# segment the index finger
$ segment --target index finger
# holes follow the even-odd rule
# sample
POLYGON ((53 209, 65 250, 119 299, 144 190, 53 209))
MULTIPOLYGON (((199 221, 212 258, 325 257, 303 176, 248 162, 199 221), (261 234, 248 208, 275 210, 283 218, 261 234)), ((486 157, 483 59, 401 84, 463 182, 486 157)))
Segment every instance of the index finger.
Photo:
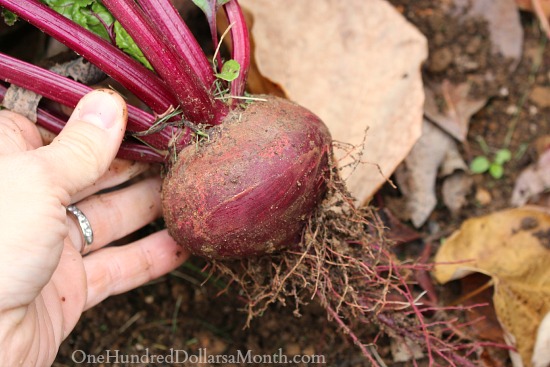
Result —
POLYGON ((34 123, 23 116, 8 110, 0 110, 0 155, 4 155, 35 149, 42 146, 42 140, 38 130, 34 123))

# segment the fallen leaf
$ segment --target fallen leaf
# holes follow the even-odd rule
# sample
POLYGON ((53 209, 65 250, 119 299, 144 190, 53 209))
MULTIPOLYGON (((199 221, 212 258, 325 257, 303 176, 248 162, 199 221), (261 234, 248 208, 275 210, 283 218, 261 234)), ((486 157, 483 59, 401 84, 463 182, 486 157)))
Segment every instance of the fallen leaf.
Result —
POLYGON ((388 230, 386 231, 388 240, 397 245, 406 244, 419 239, 422 237, 420 233, 409 226, 403 223, 397 218, 396 218, 392 212, 389 208, 381 208, 378 213, 385 226, 388 230))
MULTIPOLYGON (((480 70, 474 69, 468 71, 468 80, 452 83, 446 79, 440 82, 427 81, 425 89, 426 99, 424 108, 426 117, 446 131, 462 143, 466 140, 471 117, 481 109, 498 89, 493 86, 501 81, 496 81, 494 72, 489 68, 480 70), (473 84, 479 86, 490 84, 492 88, 485 86, 473 96, 472 89, 473 84)), ((513 0, 453 0, 454 6, 447 16, 451 19, 458 17, 464 22, 469 19, 484 19, 487 23, 492 50, 487 52, 486 47, 482 47, 474 53, 488 53, 488 57, 492 59, 505 59, 509 64, 507 71, 514 71, 521 59, 523 43, 523 31, 516 5, 513 0)), ((458 58, 464 55, 453 55, 450 48, 446 47, 433 51, 429 65, 431 72, 445 71, 454 61, 458 65, 458 58)))
POLYGON ((99 83, 107 77, 104 72, 96 66, 81 57, 71 60, 70 60, 55 64, 49 68, 49 70, 63 76, 69 77, 74 80, 78 81, 87 85, 99 83))
POLYGON ((494 54, 500 54, 506 58, 512 60, 511 70, 515 69, 521 58, 523 41, 523 29, 517 9, 517 3, 513 0, 477 0, 473 1, 467 0, 455 0, 455 11, 462 11, 466 12, 466 17, 482 17, 487 21, 490 33, 490 37, 494 54))
POLYGON ((448 133, 463 143, 466 139, 469 127, 469 123, 472 116, 486 105, 488 98, 482 97, 474 98, 470 96, 470 92, 471 86, 469 82, 464 82, 456 85, 445 79, 441 84, 433 85, 425 88, 426 98, 424 106, 424 113, 429 120, 437 124, 448 133))
POLYGON ((354 1, 327 0, 320 2, 285 0, 240 0, 241 4, 252 13, 254 20, 252 34, 255 44, 255 57, 260 73, 283 87, 288 97, 319 115, 329 127, 334 139, 357 147, 354 156, 367 163, 352 168, 353 158, 347 152, 337 149, 336 153, 349 189, 360 202, 367 201, 386 180, 408 153, 418 138, 421 130, 423 95, 420 66, 427 55, 427 40, 388 3, 382 0, 354 1))
MULTIPOLYGON (((395 172, 395 177, 398 187, 405 198, 405 212, 401 214, 404 219, 410 219, 415 227, 420 227, 427 219, 437 204, 436 189, 436 181, 440 171, 440 167, 448 166, 441 172, 448 175, 455 171, 449 167, 459 167, 455 160, 460 156, 456 142, 448 135, 429 121, 424 119, 422 135, 403 162, 395 172)), ((462 162, 462 166, 464 169, 466 163, 462 162)))
POLYGON ((462 296, 464 300, 460 303, 466 307, 470 307, 464 317, 471 323, 469 326, 469 333, 477 338, 502 344, 505 342, 502 328, 497 318, 492 300, 494 291, 493 286, 486 286, 491 283, 491 278, 481 273, 474 273, 465 277, 460 280, 462 296))
POLYGON ((19 87, 15 85, 11 85, 7 90, 2 102, 2 107, 18 113, 26 117, 31 121, 36 123, 37 119, 37 109, 42 96, 29 90, 19 87))
POLYGON ((511 204, 515 206, 520 206, 526 204, 531 200, 542 194, 550 188, 550 150, 545 150, 539 157, 537 162, 529 166, 522 171, 516 180, 512 194, 511 204))
POLYGON ((540 325, 537 332, 537 336, 536 343, 534 349, 532 360, 533 367, 548 367, 550 364, 550 313, 547 313, 540 325))
POLYGON ((456 145, 451 145, 440 168, 439 176, 444 178, 441 189, 441 194, 443 202, 452 214, 457 214, 467 202, 467 197, 472 190, 474 181, 468 171, 468 167, 464 161, 456 145))
POLYGON ((437 282, 444 283, 458 279, 475 272, 483 273, 492 277, 495 285, 493 300, 498 319, 508 336, 507 340, 515 345, 525 366, 530 366, 536 341, 536 334, 543 319, 550 310, 550 218, 549 211, 539 207, 528 206, 497 212, 487 216, 466 220, 458 231, 448 238, 440 248, 435 258, 436 265, 433 274, 437 282))
POLYGON ((472 190, 473 183, 473 179, 469 174, 464 171, 460 171, 451 175, 444 180, 441 191, 443 202, 448 209, 454 214, 457 214, 468 201, 467 197, 472 190))

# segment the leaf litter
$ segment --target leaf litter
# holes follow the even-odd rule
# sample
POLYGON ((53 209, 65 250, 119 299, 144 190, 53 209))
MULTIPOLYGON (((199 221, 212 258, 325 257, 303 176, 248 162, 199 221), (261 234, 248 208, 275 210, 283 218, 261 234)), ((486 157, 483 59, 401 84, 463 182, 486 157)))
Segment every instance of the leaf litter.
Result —
MULTIPOLYGON (((471 273, 478 272, 491 276, 494 284, 493 300, 497 316, 505 332, 505 337, 511 345, 516 346, 525 366, 545 366, 550 362, 550 358, 546 359, 541 352, 534 353, 534 348, 540 323, 550 311, 550 266, 550 210, 537 207, 522 207, 497 212, 481 217, 466 220, 458 231, 448 238, 440 248, 435 258, 436 265, 433 274, 437 282, 444 283, 461 278, 471 273)), ((515 366, 523 365, 516 361, 515 366)))
POLYGON ((427 61, 424 72, 424 86, 425 90, 424 117, 442 129, 445 133, 434 133, 432 129, 425 129, 424 133, 432 136, 421 138, 396 173, 399 187, 404 197, 405 215, 417 227, 423 225, 437 204, 436 185, 439 179, 443 186, 442 194, 444 203, 452 213, 457 213, 466 202, 473 183, 465 163, 461 162, 454 173, 437 175, 446 155, 460 157, 460 147, 450 142, 450 137, 461 143, 466 143, 471 118, 485 106, 488 100, 500 91, 505 82, 501 75, 507 75, 516 68, 522 55, 523 32, 516 6, 513 0, 497 1, 483 0, 472 3, 460 0, 442 3, 442 14, 429 20, 421 30, 424 34, 429 34, 436 28, 441 31, 442 36, 434 40, 430 39, 430 57, 427 61), (478 34, 473 38, 464 36, 460 33, 465 29, 482 29, 484 33, 478 34))

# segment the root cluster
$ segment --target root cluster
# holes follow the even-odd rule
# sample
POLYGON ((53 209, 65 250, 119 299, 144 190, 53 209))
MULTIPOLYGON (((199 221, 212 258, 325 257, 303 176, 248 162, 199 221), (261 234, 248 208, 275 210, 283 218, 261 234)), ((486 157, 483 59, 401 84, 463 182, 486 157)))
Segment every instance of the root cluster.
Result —
POLYGON ((376 342, 384 335, 396 339, 412 352, 419 347, 431 365, 460 366, 474 366, 472 355, 479 349, 479 345, 461 338, 457 319, 450 320, 445 310, 434 305, 424 304, 424 298, 414 282, 414 271, 427 271, 429 266, 425 264, 398 262, 392 251, 392 244, 386 237, 383 224, 372 207, 357 208, 335 170, 329 185, 329 194, 317 212, 308 222, 300 245, 275 255, 232 262, 213 262, 212 273, 222 273, 238 285, 239 292, 245 299, 245 308, 248 315, 248 322, 264 313, 272 303, 293 304, 297 317, 303 305, 316 301, 326 310, 328 318, 337 323, 339 327, 360 349, 365 357, 375 366, 385 366, 376 350, 376 342), (369 340, 362 340, 366 328, 376 330, 369 340))

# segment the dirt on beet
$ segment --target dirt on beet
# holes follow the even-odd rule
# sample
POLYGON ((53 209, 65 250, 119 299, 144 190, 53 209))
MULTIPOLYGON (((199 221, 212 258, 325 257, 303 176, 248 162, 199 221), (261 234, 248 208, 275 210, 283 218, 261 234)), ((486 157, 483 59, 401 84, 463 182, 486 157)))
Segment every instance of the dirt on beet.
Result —
MULTIPOLYGON (((248 264, 246 270, 215 266, 193 257, 177 271, 131 292, 112 297, 85 313, 75 329, 62 345, 54 366, 74 366, 75 351, 93 355, 105 355, 107 350, 116 351, 121 355, 167 355, 171 350, 184 351, 189 355, 198 355, 205 350, 211 355, 236 355, 239 351, 256 355, 272 355, 279 352, 285 356, 304 355, 321 355, 328 366, 371 366, 349 335, 342 332, 342 327, 323 305, 324 298, 304 296, 304 284, 313 279, 297 277, 280 289, 265 280, 277 279, 281 285, 286 274, 305 274, 301 272, 292 272, 300 266, 301 257, 287 255, 269 263, 248 264), (258 301, 252 308, 248 298, 258 301), (239 280, 244 286, 237 286, 239 280)), ((500 148, 512 130, 509 148, 514 154, 514 159, 506 165, 504 177, 498 181, 487 175, 474 175, 474 190, 464 207, 457 213, 452 214, 442 207, 438 207, 419 232, 420 238, 405 245, 395 245, 392 249, 400 260, 413 262, 425 254, 427 242, 432 243, 431 254, 438 248, 433 239, 439 239, 457 229, 464 219, 509 207, 512 189, 519 172, 537 157, 532 144, 538 136, 550 131, 549 105, 540 105, 531 97, 536 87, 550 85, 550 51, 546 48, 535 18, 529 14, 521 14, 525 34, 522 59, 514 72, 510 74, 507 61, 488 57, 489 44, 487 24, 479 20, 472 20, 465 24, 443 12, 435 2, 428 0, 390 0, 392 4, 428 38, 430 54, 423 71, 426 82, 443 80, 462 81, 487 69, 493 69, 494 81, 481 81, 474 86, 477 94, 494 96, 483 109, 472 118, 466 144, 461 147, 466 160, 483 153, 478 137, 482 137, 489 147, 500 148), (541 49, 544 53, 540 64, 537 55, 541 49)), ((391 350, 395 345, 387 336, 379 336, 374 320, 353 318, 354 314, 337 313, 346 325, 353 326, 357 337, 369 344, 376 338, 376 347, 366 343, 367 349, 375 348, 376 354, 389 366, 410 366, 412 362, 394 362, 391 350)), ((462 285, 458 281, 445 288, 436 288, 440 300, 455 299, 462 285)), ((361 224, 362 229, 371 226, 366 242, 379 242, 376 221, 361 224)), ((340 279, 339 287, 347 283, 326 268, 323 274, 340 279)), ((378 196, 399 194, 388 186, 378 196)), ((507 363, 506 351, 496 350, 494 354, 507 363)), ((332 229, 342 233, 352 230, 347 227, 332 229)), ((152 364, 141 360, 134 366, 147 366, 152 364)), ((426 358, 417 360, 419 366, 427 365, 426 358)), ((541 233, 541 240, 548 241, 548 233, 541 233)), ((334 311, 340 310, 337 302, 331 306, 334 311)), ((433 314, 435 322, 444 314, 433 314)), ((223 363, 224 366, 237 366, 242 364, 223 363)), ((413 286, 416 295, 423 289, 413 286)), ((189 360, 184 365, 198 365, 189 360)), ((338 227, 338 221, 329 221, 333 225, 338 227)), ((464 333, 467 340, 469 330, 465 328, 464 333)))

